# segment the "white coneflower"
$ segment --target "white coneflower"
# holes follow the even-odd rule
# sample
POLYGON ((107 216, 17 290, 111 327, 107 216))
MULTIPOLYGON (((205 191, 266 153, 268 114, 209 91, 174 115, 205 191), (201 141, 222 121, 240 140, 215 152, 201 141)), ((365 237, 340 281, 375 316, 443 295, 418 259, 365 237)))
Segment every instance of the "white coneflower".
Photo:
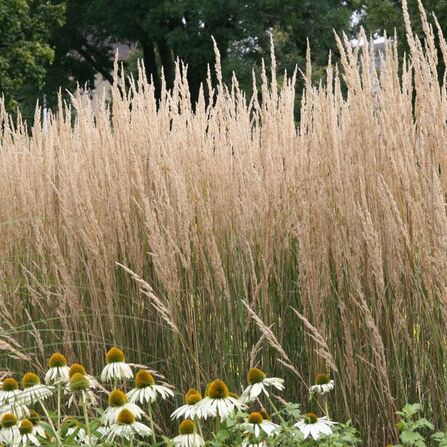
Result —
POLYGON ((331 427, 337 423, 330 420, 326 417, 322 417, 318 418, 314 413, 307 413, 301 420, 294 424, 303 434, 304 439, 307 439, 310 435, 314 440, 318 440, 322 435, 331 435, 332 431, 331 427))
POLYGON ((82 405, 86 405, 87 408, 93 406, 97 406, 97 400, 95 394, 90 389, 90 383, 87 377, 80 373, 76 373, 71 377, 66 389, 71 393, 68 403, 69 408, 75 401, 80 401, 82 405))
POLYGON ((137 419, 141 419, 144 414, 143 410, 135 404, 128 401, 126 394, 119 390, 115 388, 110 394, 108 400, 109 405, 105 411, 102 417, 102 423, 106 426, 110 426, 115 423, 120 412, 125 409, 133 413, 137 419))
POLYGON ((119 413, 117 417, 116 421, 111 427, 107 439, 109 440, 113 440, 117 437, 126 439, 127 440, 132 440, 136 436, 146 437, 150 436, 152 432, 150 428, 144 424, 136 420, 136 416, 133 412, 128 409, 122 409, 119 413))
POLYGON ((62 354, 58 353, 53 353, 48 362, 49 368, 45 376, 45 382, 48 384, 53 384, 59 381, 67 381, 69 377, 69 368, 67 365, 67 359, 62 354))
POLYGON ((31 421, 27 419, 21 421, 19 428, 20 435, 20 439, 19 444, 25 447, 28 445, 32 444, 36 446, 40 446, 40 443, 36 436, 37 432, 36 429, 31 421))
POLYGON ((53 394, 56 389, 52 386, 42 384, 39 377, 35 373, 29 372, 23 376, 22 381, 23 391, 18 398, 18 402, 26 405, 34 403, 45 400, 53 394))
POLYGON ((146 370, 139 370, 135 376, 135 388, 131 390, 127 393, 127 396, 132 403, 138 403, 143 405, 149 403, 156 401, 158 394, 163 399, 174 396, 172 389, 165 385, 158 385, 150 372, 146 370))
POLYGON ((116 379, 118 380, 129 379, 133 377, 133 374, 131 368, 125 361, 125 357, 123 351, 113 346, 106 354, 106 365, 103 370, 101 374, 101 380, 107 382, 116 379))
POLYGON ((329 375, 322 373, 324 374, 318 374, 316 377, 315 381, 315 385, 311 386, 309 390, 311 394, 323 394, 327 393, 335 388, 335 384, 334 380, 330 380, 328 376, 329 375))
POLYGON ((243 426, 246 432, 254 434, 257 438, 263 431, 268 437, 279 429, 279 425, 273 423, 267 419, 263 417, 262 412, 252 412, 248 417, 246 422, 243 426))
POLYGON ((201 447, 205 445, 205 441, 199 434, 195 432, 194 422, 190 419, 186 419, 180 424, 179 429, 179 435, 172 439, 173 442, 176 447, 201 447))
POLYGON ((191 413, 191 417, 196 417, 200 419, 206 419, 209 417, 219 417, 222 422, 225 419, 237 409, 240 409, 242 404, 235 398, 230 395, 227 385, 221 380, 217 379, 209 384, 207 390, 206 397, 198 402, 191 413))
POLYGON ((17 401, 18 396, 21 394, 21 390, 19 390, 19 385, 17 381, 13 378, 6 378, 2 383, 0 390, 0 406, 11 404, 17 401))
MULTIPOLYGON (((67 429, 65 438, 72 437, 72 444, 85 446, 89 446, 96 445, 99 439, 97 436, 91 435, 89 436, 85 429, 78 426, 72 426, 67 429)), ((102 436, 105 433, 99 432, 102 436)))
POLYGON ((3 444, 9 446, 17 446, 20 440, 20 433, 19 428, 17 422, 18 422, 17 417, 11 413, 7 413, 2 416, 1 420, 0 441, 3 444))
POLYGON ((248 403, 253 401, 263 392, 266 396, 270 396, 269 395, 267 388, 272 386, 280 391, 284 389, 284 380, 280 378, 267 378, 266 374, 261 370, 257 368, 251 368, 247 375, 247 379, 249 384, 240 397, 240 401, 244 403, 248 403))
POLYGON ((83 445, 87 445, 87 441, 89 445, 95 444, 97 442, 88 442, 89 440, 85 430, 85 429, 76 426, 72 426, 66 429, 65 438, 69 438, 72 437, 72 443, 75 444, 83 445))
POLYGON ((27 418, 33 425, 37 434, 43 438, 46 438, 46 429, 44 425, 43 425, 41 421, 40 416, 35 410, 30 410, 30 413, 28 418, 27 418))
POLYGON ((20 403, 15 403, 17 404, 11 404, 0 406, 0 419, 4 414, 11 413, 15 415, 16 415, 18 419, 22 419, 27 417, 30 413, 29 407, 20 403))
POLYGON ((171 415, 171 419, 178 418, 182 418, 186 419, 190 418, 194 411, 196 404, 202 399, 202 395, 199 391, 194 389, 189 389, 184 398, 185 404, 175 410, 171 415))
POLYGON ((16 415, 19 419, 23 419, 29 415, 30 411, 27 406, 22 404, 18 402, 22 393, 19 389, 19 384, 15 379, 11 378, 7 378, 3 381, 0 393, 0 416, 7 413, 12 413, 16 415))
POLYGON ((91 375, 87 374, 87 372, 84 366, 80 364, 76 363, 75 363, 70 366, 69 371, 68 379, 72 378, 74 374, 79 373, 81 374, 88 380, 89 384, 89 389, 96 389, 100 387, 99 383, 96 379, 96 378, 91 375))

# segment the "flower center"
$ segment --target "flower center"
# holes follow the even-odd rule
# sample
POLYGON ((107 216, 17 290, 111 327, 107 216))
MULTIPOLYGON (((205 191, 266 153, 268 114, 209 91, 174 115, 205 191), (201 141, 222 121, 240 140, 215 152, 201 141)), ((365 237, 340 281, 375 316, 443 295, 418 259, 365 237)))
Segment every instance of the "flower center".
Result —
POLYGON ((30 410, 30 415, 28 419, 31 421, 33 425, 37 425, 39 423, 40 419, 40 417, 38 413, 34 410, 30 410))
POLYGON ((62 354, 58 353, 53 353, 55 354, 52 354, 48 362, 48 364, 49 368, 53 368, 66 366, 67 364, 67 359, 62 354))
POLYGON ((330 380, 327 374, 321 373, 323 374, 318 374, 316 377, 315 382, 317 385, 321 385, 328 384, 330 380))
POLYGON ((89 388, 89 382, 87 378, 83 375, 80 373, 75 373, 70 379, 70 386, 71 390, 76 391, 85 390, 89 388))
POLYGON ((197 394, 201 395, 200 391, 199 391, 196 389, 191 388, 189 389, 188 390, 185 395, 185 402, 186 400, 189 396, 191 394, 197 394))
POLYGON ((12 391, 17 390, 19 386, 17 381, 15 379, 11 378, 6 378, 3 383, 2 388, 3 391, 12 391))
POLYGON ((196 393, 192 393, 188 395, 188 393, 185 397, 185 403, 188 405, 193 405, 202 400, 202 397, 200 393, 198 392, 196 393))
POLYGON ((146 370, 141 370, 136 373, 135 378, 135 384, 137 388, 145 388, 149 386, 155 385, 155 380, 151 373, 150 373, 146 370))
POLYGON ((69 370, 69 377, 72 378, 74 374, 79 373, 83 375, 86 375, 87 373, 85 367, 82 365, 77 363, 73 363, 75 364, 72 364, 69 370))
POLYGON ((29 372, 23 376, 22 381, 23 388, 28 388, 32 386, 40 384, 40 379, 35 373, 29 372))
POLYGON ((123 351, 116 347, 113 347, 107 352, 106 357, 106 362, 107 364, 121 362, 125 362, 125 357, 123 351))
POLYGON ((235 399, 239 399, 239 397, 236 393, 232 392, 229 392, 228 396, 233 398, 235 399))
POLYGON ((304 415, 304 419, 307 424, 314 424, 318 422, 318 418, 316 414, 309 412, 311 413, 307 413, 304 415))
POLYGON ((108 401, 110 407, 120 407, 127 403, 128 401, 126 394, 121 391, 117 389, 114 389, 109 396, 108 401))
POLYGON ((261 424, 263 420, 263 416, 258 412, 252 412, 248 417, 248 422, 252 424, 261 424))
POLYGON ((33 425, 31 421, 27 419, 23 419, 21 423, 19 428, 20 432, 22 435, 31 434, 33 431, 33 425))
POLYGON ((212 382, 208 385, 207 394, 207 396, 213 399, 223 399, 227 398, 229 393, 227 385, 222 381, 222 380, 218 379, 212 382))
POLYGON ((1 420, 1 426, 4 428, 9 428, 14 426, 17 422, 17 417, 13 414, 9 413, 5 413, 7 414, 4 414, 1 420))
POLYGON ((250 369, 247 375, 247 379, 249 384, 251 385, 262 382, 266 377, 265 373, 261 370, 257 368, 250 368, 250 369))
POLYGON ((182 435, 194 434, 194 425, 193 421, 189 419, 186 419, 180 424, 179 429, 179 433, 182 435))
POLYGON ((117 418, 117 422, 120 424, 127 425, 133 424, 136 420, 135 416, 131 411, 127 409, 122 409, 124 410, 121 410, 117 418))

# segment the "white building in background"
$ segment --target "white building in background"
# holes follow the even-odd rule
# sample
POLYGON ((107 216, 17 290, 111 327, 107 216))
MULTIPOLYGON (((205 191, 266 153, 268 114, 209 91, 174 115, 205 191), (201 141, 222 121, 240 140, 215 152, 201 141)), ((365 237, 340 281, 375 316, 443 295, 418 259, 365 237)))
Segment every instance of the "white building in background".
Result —
MULTIPOLYGON (((381 67, 381 57, 384 53, 386 44, 392 42, 391 38, 386 39, 383 37, 379 37, 373 40, 374 48, 374 64, 377 70, 379 71, 381 67)), ((353 39, 351 43, 353 47, 363 47, 367 43, 363 40, 353 39)))
MULTIPOLYGON (((88 96, 92 113, 95 113, 98 102, 111 99, 111 89, 112 87, 109 81, 104 78, 101 74, 97 73, 95 77, 93 85, 80 86, 80 93, 84 96, 88 96)), ((132 52, 136 50, 138 46, 122 43, 118 43, 113 48, 113 54, 118 53, 118 61, 119 63, 127 60, 132 52)), ((41 104, 42 109, 41 124, 43 134, 46 134, 48 125, 48 108, 45 95, 41 104)))
POLYGON ((381 39, 376 39, 374 42, 374 60, 377 70, 380 70, 381 66, 381 54, 384 54, 385 51, 386 41, 384 38, 379 38, 381 39))
MULTIPOLYGON (((111 89, 112 87, 109 81, 104 78, 101 74, 97 73, 95 77, 94 84, 93 86, 89 86, 86 90, 82 90, 83 94, 88 94, 91 101, 91 106, 93 110, 96 110, 96 102, 104 100, 111 100, 111 89)), ((132 45, 121 43, 119 43, 114 46, 113 50, 113 54, 118 54, 118 63, 128 60, 130 54, 137 49, 137 45, 132 45)))

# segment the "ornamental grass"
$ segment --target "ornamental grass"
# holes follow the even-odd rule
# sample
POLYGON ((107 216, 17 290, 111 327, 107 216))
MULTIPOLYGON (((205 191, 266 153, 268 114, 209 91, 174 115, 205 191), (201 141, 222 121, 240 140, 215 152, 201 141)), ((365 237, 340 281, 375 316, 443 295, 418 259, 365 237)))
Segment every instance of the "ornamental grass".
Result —
MULTIPOLYGON (((345 36, 336 36, 339 53, 330 57, 325 78, 317 84, 312 83, 311 54, 301 72, 277 75, 273 51, 260 79, 254 79, 252 96, 240 91, 235 77, 229 86, 223 83, 218 54, 208 87, 192 108, 184 65, 178 64, 174 90, 164 90, 159 104, 141 69, 139 79, 129 79, 116 67, 111 103, 98 102, 94 111, 88 97, 76 92, 69 103, 62 101, 43 127, 37 110, 31 133, 20 119, 15 124, 0 105, 0 369, 25 373, 29 368, 45 378, 47 357, 56 350, 83 364, 88 372, 97 372, 107 346, 120 345, 135 364, 154 365, 182 390, 192 387, 203 392, 202 384, 221 376, 230 391, 240 395, 241 377, 258 364, 287 383, 285 398, 305 402, 311 384, 326 389, 330 383, 313 383, 316 374, 326 370, 337 385, 330 393, 313 395, 326 400, 333 420, 351 420, 372 447, 398 438, 396 410, 407 401, 420 402, 438 428, 447 425, 446 335, 447 317, 447 86, 446 82, 447 44, 436 21, 430 25, 421 7, 425 38, 414 37, 409 16, 404 10, 410 52, 399 60, 396 40, 388 41, 377 68, 372 45, 353 47, 345 36), (295 110, 295 76, 305 76, 299 111, 295 110)), ((131 366, 114 354, 102 381, 113 387, 114 373, 127 380, 131 366)), ((28 397, 46 405, 49 385, 44 380, 29 387, 28 397)), ((170 410, 155 408, 157 424, 168 430, 170 410)), ((66 377, 67 371, 57 361, 47 379, 66 377)))

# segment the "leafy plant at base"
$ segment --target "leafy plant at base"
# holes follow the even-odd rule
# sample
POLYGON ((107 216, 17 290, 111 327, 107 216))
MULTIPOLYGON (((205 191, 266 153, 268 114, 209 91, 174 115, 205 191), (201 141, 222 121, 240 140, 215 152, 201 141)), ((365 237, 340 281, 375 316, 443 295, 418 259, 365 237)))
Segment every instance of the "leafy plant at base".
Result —
POLYGON ((403 446, 426 447, 426 439, 424 435, 426 431, 433 431, 435 426, 425 418, 419 418, 418 415, 423 407, 419 404, 406 404, 402 410, 395 413, 401 418, 397 425, 400 433, 399 437, 402 444, 398 447, 403 446))

